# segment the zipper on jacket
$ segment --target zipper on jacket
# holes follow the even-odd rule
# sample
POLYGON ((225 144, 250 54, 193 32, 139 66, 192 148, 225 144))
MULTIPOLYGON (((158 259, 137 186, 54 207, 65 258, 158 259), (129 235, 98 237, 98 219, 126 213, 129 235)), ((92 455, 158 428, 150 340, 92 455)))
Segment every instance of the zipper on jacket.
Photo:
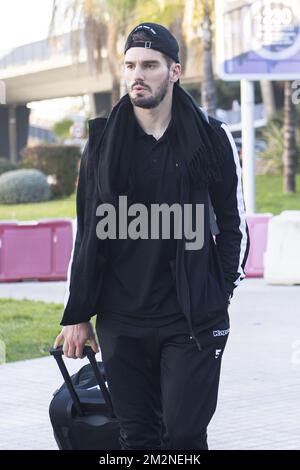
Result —
POLYGON ((186 296, 187 302, 186 306, 187 318, 189 325, 191 334, 191 338, 194 339, 199 350, 199 351, 203 351, 200 343, 194 332, 192 324, 191 312, 190 307, 190 296, 189 285, 186 272, 185 263, 185 249, 183 252, 183 269, 185 284, 186 291, 187 295, 186 296))
POLYGON ((192 335, 191 338, 194 339, 199 350, 200 351, 202 351, 201 345, 199 341, 194 333, 192 329, 191 330, 192 335))
MULTIPOLYGON (((194 332, 192 324, 191 314, 190 307, 190 298, 189 285, 186 272, 185 261, 185 249, 183 245, 180 249, 183 249, 183 276, 185 283, 186 294, 186 298, 184 300, 184 304, 186 299, 188 301, 187 302, 185 306, 186 316, 189 326, 192 340, 193 339, 194 339, 199 350, 199 351, 203 351, 200 343, 194 332)), ((184 203, 183 192, 184 180, 186 176, 183 172, 181 178, 181 186, 180 197, 181 203, 184 203)), ((181 238, 181 239, 177 241, 183 244, 185 240, 181 238)), ((178 282, 177 280, 176 278, 176 282, 178 282)), ((177 255, 178 257, 178 252, 177 255)))
MULTIPOLYGON (((192 325, 190 314, 190 310, 187 311, 188 315, 187 317, 190 329, 191 336, 189 337, 192 338, 194 340, 195 340, 197 346, 200 352, 201 350, 202 352, 202 348, 200 343, 197 337, 196 336, 194 331, 192 325)), ((189 294, 188 283, 186 286, 188 294, 189 294)))

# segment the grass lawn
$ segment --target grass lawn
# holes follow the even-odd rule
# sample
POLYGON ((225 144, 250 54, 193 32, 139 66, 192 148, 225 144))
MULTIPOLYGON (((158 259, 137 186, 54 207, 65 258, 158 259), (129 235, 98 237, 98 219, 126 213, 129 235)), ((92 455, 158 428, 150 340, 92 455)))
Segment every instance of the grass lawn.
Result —
POLYGON ((63 304, 47 303, 39 301, 6 299, 2 298, 0 301, 0 340, 5 343, 6 351, 6 362, 35 358, 48 355, 48 352, 61 328, 59 324, 62 316, 63 308, 63 304))
POLYGON ((0 219, 34 220, 46 218, 74 218, 76 215, 76 208, 75 193, 70 196, 63 198, 46 202, 9 205, 0 204, 0 219))
MULTIPOLYGON (((256 192, 257 212, 271 212, 275 215, 284 210, 300 210, 300 173, 297 176, 297 188, 298 192, 294 194, 284 195, 282 192, 282 177, 271 175, 258 175, 256 178, 256 192)), ((0 219, 34 220, 46 218, 74 218, 76 215, 76 208, 75 193, 71 196, 57 200, 40 203, 13 205, 0 205, 0 219)))
POLYGON ((300 210, 300 174, 297 174, 297 183, 296 187, 298 192, 291 194, 282 194, 282 177, 273 175, 258 175, 256 181, 256 205, 257 203, 256 212, 270 212, 275 215, 278 214, 284 210, 300 210))
MULTIPOLYGON (((60 324, 63 312, 63 304, 41 302, 43 301, 18 300, 2 298, 0 301, 0 341, 5 342, 6 356, 6 362, 37 358, 49 355, 49 350, 52 346, 56 337, 60 332, 62 327, 60 324)), ((91 320, 95 327, 96 315, 91 320)))
MULTIPOLYGON (((6 362, 35 358, 48 355, 48 351, 61 328, 59 324, 63 313, 63 304, 49 303, 25 300, 0 299, 0 338, 6 345, 6 362)), ((297 177, 298 193, 287 195, 282 195, 282 180, 281 176, 261 175, 257 176, 256 183, 257 205, 257 212, 270 212, 275 215, 284 210, 300 210, 300 173, 297 177)), ((0 219, 32 220, 46 218, 76 217, 75 202, 75 193, 71 197, 45 203, 41 203, 17 205, 0 205, 0 219)))

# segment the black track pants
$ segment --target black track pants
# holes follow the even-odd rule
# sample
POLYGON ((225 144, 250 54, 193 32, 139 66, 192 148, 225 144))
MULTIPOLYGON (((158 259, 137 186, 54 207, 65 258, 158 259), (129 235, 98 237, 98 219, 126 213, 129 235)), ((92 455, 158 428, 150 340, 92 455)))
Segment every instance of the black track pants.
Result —
POLYGON ((190 335, 186 319, 179 320, 166 326, 153 328, 134 326, 119 322, 108 317, 102 318, 98 314, 96 328, 109 388, 115 412, 120 424, 120 441, 122 449, 207 449, 207 428, 216 408, 222 355, 228 337, 229 321, 228 314, 222 322, 200 334, 201 352, 190 335))

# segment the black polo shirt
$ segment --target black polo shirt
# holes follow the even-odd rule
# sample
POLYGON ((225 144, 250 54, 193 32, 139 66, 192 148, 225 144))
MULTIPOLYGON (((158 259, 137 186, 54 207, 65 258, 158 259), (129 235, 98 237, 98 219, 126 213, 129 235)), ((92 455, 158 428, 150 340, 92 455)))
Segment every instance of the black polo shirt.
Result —
MULTIPOLYGON (((175 281, 170 268, 170 260, 175 259, 176 253, 177 240, 173 238, 173 215, 171 219, 171 239, 161 239, 161 228, 159 239, 151 239, 150 224, 151 226, 150 207, 151 203, 166 203, 170 205, 180 201, 178 164, 174 159, 169 138, 174 129, 174 125, 172 119, 162 137, 157 140, 151 135, 146 134, 136 120, 136 141, 134 155, 134 171, 136 190, 136 202, 144 204, 148 209, 148 239, 107 239, 108 253, 108 260, 105 278, 103 285, 99 312, 101 316, 113 316, 122 321, 133 324, 147 326, 161 326, 183 317, 177 298, 175 281)), ((135 217, 128 217, 128 221, 133 220, 135 217)))

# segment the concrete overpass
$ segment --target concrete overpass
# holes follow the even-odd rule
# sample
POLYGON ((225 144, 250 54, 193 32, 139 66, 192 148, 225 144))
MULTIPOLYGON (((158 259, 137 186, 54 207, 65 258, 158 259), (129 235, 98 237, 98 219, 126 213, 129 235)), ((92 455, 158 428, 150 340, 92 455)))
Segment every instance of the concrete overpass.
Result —
POLYGON ((18 160, 20 151, 27 143, 29 116, 30 110, 26 107, 27 102, 70 96, 76 96, 84 94, 97 94, 95 98, 96 104, 103 99, 103 107, 107 108, 109 100, 109 90, 111 81, 106 62, 104 59, 102 75, 97 77, 88 70, 86 49, 84 44, 82 32, 77 32, 77 37, 79 41, 79 56, 75 64, 70 33, 56 37, 55 45, 46 39, 33 43, 20 46, 0 56, 0 79, 5 91, 5 104, 0 104, 0 156, 8 157, 14 162, 18 160))
POLYGON ((71 33, 66 34, 56 37, 55 47, 47 39, 15 48, 0 58, 0 79, 6 84, 6 104, 22 104, 34 101, 101 92, 106 92, 110 90, 111 82, 107 61, 105 60, 106 50, 102 49, 103 67, 101 75, 93 76, 87 65, 87 52, 82 33, 78 32, 77 37, 79 44, 79 53, 76 64, 74 53, 72 53, 71 33))

